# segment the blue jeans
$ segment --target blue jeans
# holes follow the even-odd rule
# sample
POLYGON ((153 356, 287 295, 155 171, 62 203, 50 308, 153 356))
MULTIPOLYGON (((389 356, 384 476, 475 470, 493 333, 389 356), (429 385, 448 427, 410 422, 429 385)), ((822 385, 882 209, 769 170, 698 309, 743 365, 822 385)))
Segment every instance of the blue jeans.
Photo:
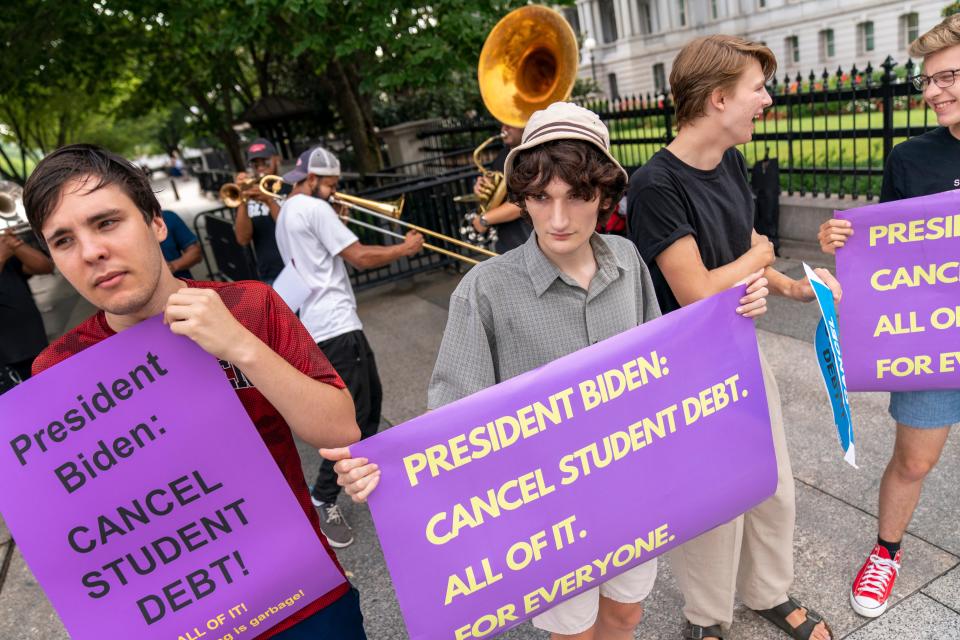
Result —
POLYGON ((938 428, 960 423, 960 389, 956 390, 945 390, 900 392, 892 392, 890 398, 889 413, 897 422, 915 428, 938 428))
POLYGON ((352 588, 346 594, 325 608, 289 629, 273 637, 278 640, 367 640, 363 626, 363 619, 359 604, 359 595, 357 589, 352 588))

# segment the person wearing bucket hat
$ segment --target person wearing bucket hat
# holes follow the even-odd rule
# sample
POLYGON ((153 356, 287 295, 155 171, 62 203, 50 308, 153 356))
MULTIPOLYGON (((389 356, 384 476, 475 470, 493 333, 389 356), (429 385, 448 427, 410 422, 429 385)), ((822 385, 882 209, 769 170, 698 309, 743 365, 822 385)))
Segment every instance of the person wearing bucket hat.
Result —
MULTIPOLYGON (((626 188, 627 174, 610 152, 608 130, 595 113, 571 103, 555 103, 531 116, 520 144, 508 153, 504 168, 510 192, 535 231, 521 248, 482 262, 468 272, 450 298, 448 320, 429 388, 428 407, 433 410, 660 316, 649 272, 629 239, 595 233, 597 224, 609 218, 626 188), (528 340, 530 336, 551 336, 544 340, 528 340)), ((656 559, 639 565, 592 589, 587 589, 533 619, 534 626, 551 632, 554 639, 632 638, 642 616, 642 602, 651 591, 657 574, 656 559)), ((350 458, 349 449, 321 450, 321 455, 338 461, 335 467, 349 495, 362 502, 376 486, 380 476, 373 461, 350 458)), ((749 283, 751 295, 764 296, 766 281, 758 275, 749 283)), ((755 300, 746 305, 745 315, 763 311, 763 306, 755 300)))
MULTIPOLYGON (((473 218, 472 224, 478 232, 485 232, 491 227, 496 227, 497 239, 494 250, 500 254, 522 245, 528 238, 532 229, 528 221, 522 216, 520 207, 507 199, 499 205, 473 218)), ((492 171, 503 171, 505 160, 510 150, 520 144, 524 129, 501 123, 501 134, 503 141, 503 147, 489 166, 492 171)), ((481 198, 492 186, 489 179, 481 174, 474 186, 474 193, 481 198)))
MULTIPOLYGON (((300 310, 300 319, 346 384, 352 395, 362 439, 374 435, 380 426, 382 390, 374 356, 359 319, 346 265, 362 270, 377 268, 419 252, 423 244, 423 235, 411 231, 402 243, 383 246, 362 244, 357 237, 340 219, 327 201, 336 190, 340 174, 340 163, 335 155, 323 147, 315 146, 302 153, 292 170, 283 175, 283 180, 295 186, 281 208, 276 233, 278 246, 284 264, 292 264, 311 291, 300 310)), ((332 547, 345 547, 353 542, 352 530, 336 503, 340 491, 332 463, 324 459, 312 488, 311 497, 321 516, 320 526, 332 547)))
MULTIPOLYGON (((772 102, 764 86, 777 69, 774 55, 766 46, 731 36, 716 35, 695 39, 680 50, 669 77, 677 112, 677 137, 631 176, 628 198, 629 233, 650 268, 661 309, 666 313, 724 290, 761 269, 772 293, 807 302, 815 299, 810 283, 789 278, 773 269, 773 244, 753 230, 754 203, 746 177, 745 160, 735 146, 751 140, 754 122, 772 102)), ((793 581, 794 482, 786 442, 778 387, 761 351, 761 362, 778 469, 778 484, 775 494, 743 515, 668 552, 673 572, 684 596, 685 638, 722 639, 733 620, 735 591, 749 607, 795 639, 829 640, 830 628, 815 611, 803 607, 787 593, 793 581)), ((830 287, 839 302, 840 284, 825 269, 815 270, 830 287)), ((707 462, 723 473, 722 457, 707 462)))
MULTIPOLYGON (((248 246, 252 242, 256 258, 258 278, 268 284, 272 284, 282 269, 283 265, 275 239, 275 223, 280 211, 280 206, 275 198, 268 196, 260 191, 257 183, 243 192, 244 197, 236 212, 234 227, 235 238, 240 246, 248 246)), ((280 157, 275 147, 269 140, 258 138, 246 147, 247 162, 250 167, 250 172, 240 172, 234 178, 238 184, 252 177, 258 180, 264 176, 277 173, 280 157)))

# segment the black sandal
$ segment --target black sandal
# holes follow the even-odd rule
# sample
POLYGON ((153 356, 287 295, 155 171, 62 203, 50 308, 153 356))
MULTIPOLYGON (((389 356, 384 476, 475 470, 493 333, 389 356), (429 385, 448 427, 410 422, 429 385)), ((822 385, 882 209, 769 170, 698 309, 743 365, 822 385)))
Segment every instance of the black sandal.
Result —
POLYGON ((815 611, 802 605, 789 595, 787 601, 770 609, 764 610, 754 610, 757 614, 769 621, 796 640, 809 640, 818 624, 822 622, 831 639, 835 638, 832 630, 829 625, 824 621, 822 616, 815 611), (799 609, 806 609, 806 620, 795 628, 787 621, 787 616, 799 609))
POLYGON ((703 638, 715 637, 720 640, 724 640, 720 625, 716 625, 704 627, 687 622, 683 637, 684 640, 703 640, 703 638))

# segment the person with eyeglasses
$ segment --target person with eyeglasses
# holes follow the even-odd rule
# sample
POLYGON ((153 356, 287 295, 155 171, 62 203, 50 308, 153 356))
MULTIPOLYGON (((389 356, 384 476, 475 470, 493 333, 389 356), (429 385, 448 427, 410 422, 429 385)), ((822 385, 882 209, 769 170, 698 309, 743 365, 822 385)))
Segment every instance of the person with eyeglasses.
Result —
MULTIPOLYGON (((876 544, 854 580, 849 597, 852 608, 860 615, 871 618, 880 616, 885 610, 901 565, 901 541, 919 501, 924 480, 940 457, 952 425, 960 423, 960 389, 947 390, 900 392, 891 393, 889 411, 896 423, 896 436, 893 452, 882 478, 879 491, 879 529, 876 544)), ((910 56, 922 58, 923 73, 911 79, 937 117, 939 127, 901 143, 893 149, 886 163, 881 192, 881 203, 960 188, 960 84, 956 82, 960 67, 960 15, 952 15, 910 44, 910 56)), ((822 250, 830 255, 841 249, 855 230, 849 221, 830 219, 821 226, 818 237, 822 250)))

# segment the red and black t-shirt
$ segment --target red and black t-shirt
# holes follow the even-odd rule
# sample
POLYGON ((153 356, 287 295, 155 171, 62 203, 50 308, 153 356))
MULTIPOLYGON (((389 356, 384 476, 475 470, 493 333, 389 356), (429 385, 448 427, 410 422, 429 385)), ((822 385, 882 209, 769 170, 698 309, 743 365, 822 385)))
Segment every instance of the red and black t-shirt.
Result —
MULTIPOLYGON (((299 320, 276 293, 268 285, 251 281, 229 283, 185 281, 188 287, 214 289, 237 320, 272 349, 300 371, 312 378, 341 389, 346 386, 299 320)), ((240 370, 227 362, 221 360, 221 365, 242 403, 319 538, 338 569, 344 571, 320 530, 318 515, 312 504, 304 478, 300 460, 290 428, 278 411, 252 384, 240 370)), ((101 310, 53 343, 37 357, 33 364, 34 375, 115 334, 106 321, 105 314, 101 310)), ((265 640, 291 627, 340 598, 350 589, 346 582, 257 637, 265 640)))

